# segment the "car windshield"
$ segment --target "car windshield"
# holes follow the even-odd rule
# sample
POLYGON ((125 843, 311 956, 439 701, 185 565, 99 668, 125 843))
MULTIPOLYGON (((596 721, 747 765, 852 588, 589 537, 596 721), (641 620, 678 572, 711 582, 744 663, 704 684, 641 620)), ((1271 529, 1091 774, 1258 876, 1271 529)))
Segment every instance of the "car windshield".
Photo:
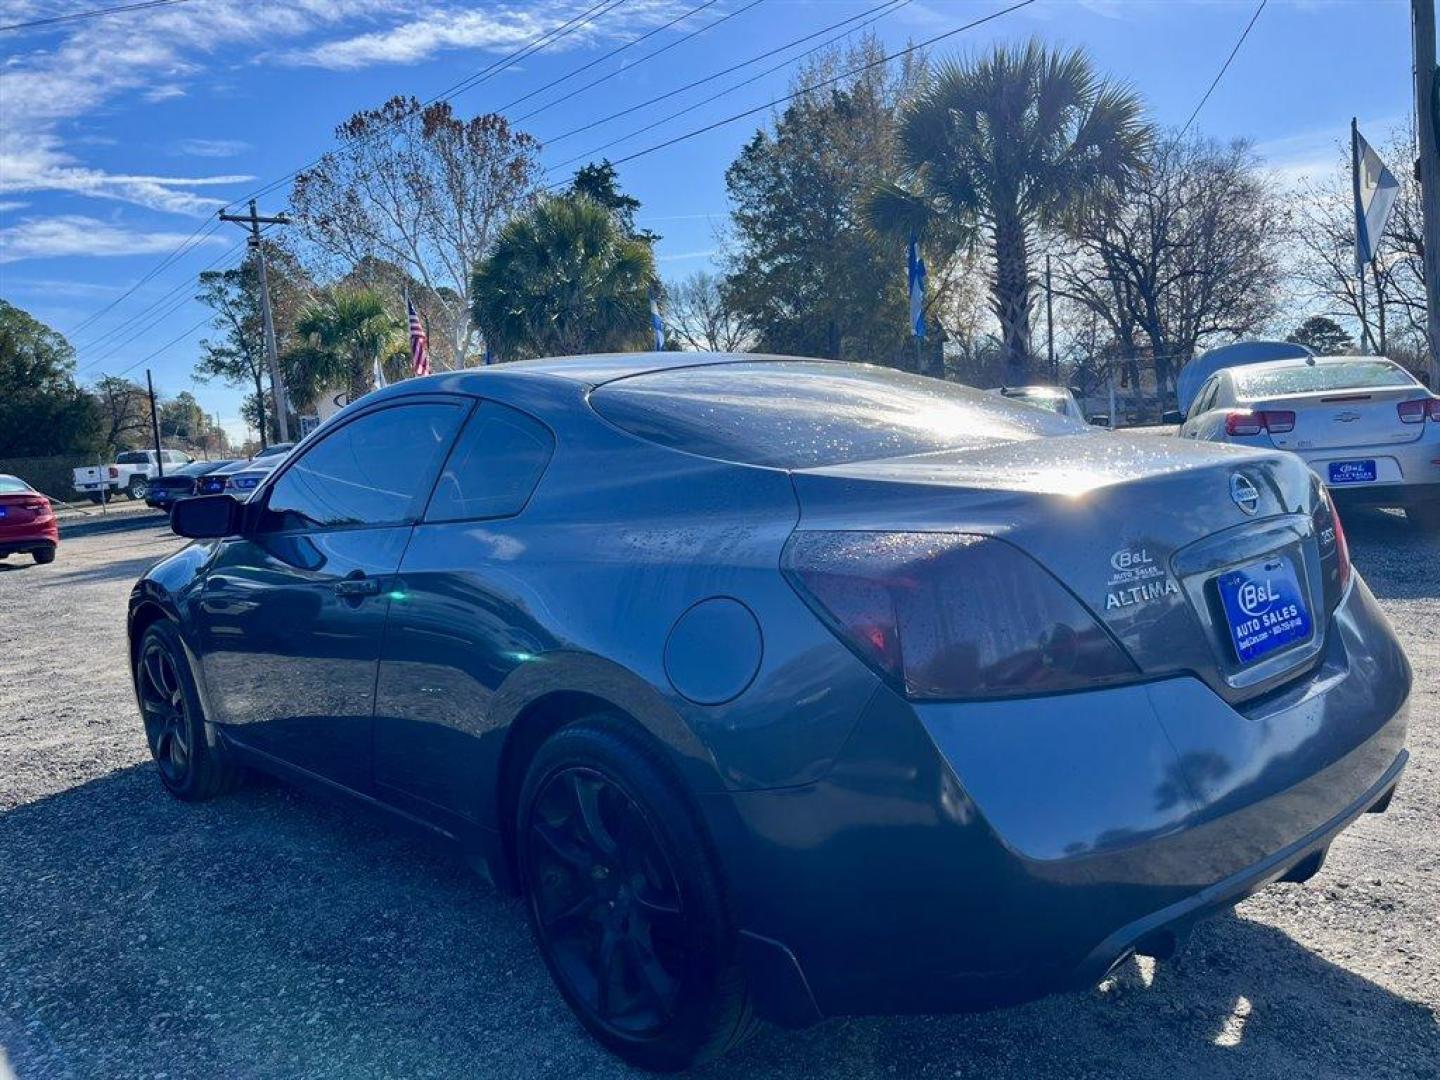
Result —
POLYGON ((131 464, 149 464, 149 456, 147 452, 139 451, 120 453, 116 459, 116 464, 128 465, 131 464))
POLYGON ((787 469, 809 468, 955 449, 997 439, 1023 439, 1085 430, 1075 422, 953 383, 865 365, 816 361, 746 361, 663 371, 620 379, 590 393, 591 406, 610 422, 635 435, 672 448, 722 460, 787 469))
POLYGON ((292 443, 282 443, 269 446, 258 451, 254 456, 254 461, 287 453, 295 445, 292 443))
POLYGON ((13 476, 0 476, 0 494, 10 494, 27 493, 32 490, 27 483, 13 476))
POLYGON ((1259 366, 1234 372, 1233 376, 1239 397, 1253 399, 1295 394, 1369 388, 1417 385, 1415 380, 1401 367, 1385 359, 1358 359, 1351 361, 1288 365, 1277 367, 1259 366))
POLYGON ((1059 414, 1064 414, 1066 410, 1066 402, 1064 396, 1050 391, 1005 391, 1004 396, 1059 414))
POLYGON ((196 462, 167 468, 165 474, 167 476, 191 476, 202 475, 214 466, 214 462, 196 462))

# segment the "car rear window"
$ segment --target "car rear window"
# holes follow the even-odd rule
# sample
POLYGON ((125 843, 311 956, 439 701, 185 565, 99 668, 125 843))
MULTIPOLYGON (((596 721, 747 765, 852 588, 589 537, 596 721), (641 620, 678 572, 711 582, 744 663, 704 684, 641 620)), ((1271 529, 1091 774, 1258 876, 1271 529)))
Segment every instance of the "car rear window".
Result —
POLYGON ((12 494, 27 493, 32 490, 27 483, 18 479, 11 477, 0 477, 0 494, 12 494))
POLYGON ((1250 399, 1314 392, 1325 392, 1352 389, 1416 385, 1415 380, 1402 368, 1388 360, 1374 359, 1334 363, 1302 364, 1271 369, 1257 368, 1238 370, 1234 376, 1239 396, 1250 399))
POLYGON ((671 370, 624 378, 601 386, 590 394, 591 406, 607 420, 634 435, 665 446, 722 460, 787 469, 809 468, 961 448, 998 439, 1018 440, 1086 430, 1078 422, 953 383, 866 365, 812 361, 745 361, 671 370))
POLYGON ((146 452, 126 452, 118 455, 116 459, 116 464, 149 464, 149 457, 146 452))

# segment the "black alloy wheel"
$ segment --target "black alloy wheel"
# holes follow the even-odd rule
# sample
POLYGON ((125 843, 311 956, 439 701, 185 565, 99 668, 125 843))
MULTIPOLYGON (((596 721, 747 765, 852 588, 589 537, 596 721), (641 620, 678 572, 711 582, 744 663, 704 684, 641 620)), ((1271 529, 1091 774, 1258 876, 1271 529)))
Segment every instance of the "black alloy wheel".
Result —
POLYGON ((191 764, 193 732, 184 691, 175 661, 164 643, 157 637, 148 637, 139 662, 138 686, 148 745, 166 786, 172 789, 184 787, 191 764))
POLYGON ((673 870, 640 809, 621 787, 597 770, 576 766, 552 773, 539 793, 530 819, 528 864, 536 875, 532 903, 542 942, 571 993, 597 1021, 629 1038, 652 1036, 674 1018, 685 966, 684 912, 673 870))
POLYGON ((162 619, 147 627, 141 640, 134 670, 135 687, 148 745, 164 786, 173 795, 187 801, 204 801, 234 789, 243 780, 243 768, 231 760, 224 747, 208 732, 184 648, 174 624, 162 619))
POLYGON ((650 1070, 677 1071, 717 1056, 747 1039, 757 1026, 738 950, 738 931, 712 847, 692 799, 660 747, 628 719, 606 713, 563 727, 542 745, 529 765, 516 808, 514 847, 533 932, 549 970, 572 1011, 597 1040, 629 1063, 650 1070))

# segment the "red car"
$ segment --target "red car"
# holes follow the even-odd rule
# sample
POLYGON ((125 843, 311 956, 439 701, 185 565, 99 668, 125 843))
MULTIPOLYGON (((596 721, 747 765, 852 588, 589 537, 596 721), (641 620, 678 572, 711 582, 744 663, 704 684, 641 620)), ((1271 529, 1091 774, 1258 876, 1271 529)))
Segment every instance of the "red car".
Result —
POLYGON ((0 473, 0 559, 16 553, 30 553, 36 563, 49 563, 54 560, 59 538, 57 521, 48 499, 18 477, 0 473))

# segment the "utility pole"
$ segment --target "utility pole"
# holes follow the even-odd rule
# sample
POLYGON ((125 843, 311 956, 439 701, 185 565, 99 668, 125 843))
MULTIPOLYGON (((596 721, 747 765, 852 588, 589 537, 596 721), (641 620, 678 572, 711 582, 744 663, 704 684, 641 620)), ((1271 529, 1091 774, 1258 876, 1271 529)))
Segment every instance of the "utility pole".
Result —
POLYGON ((1053 380, 1058 387, 1060 381, 1054 347, 1053 318, 1052 289, 1051 255, 1046 253, 1045 289, 1047 324, 1047 354, 1053 380))
MULTIPOLYGON (((257 211, 256 200, 250 199, 248 215, 219 214, 220 220, 245 225, 250 228, 249 246, 258 258, 260 282, 260 295, 266 354, 271 377, 274 406, 280 442, 289 442, 289 438, 286 396, 278 362, 278 352, 270 300, 266 259, 260 237, 260 224, 288 225, 291 221, 286 215, 260 216, 257 211)), ((260 441, 265 446, 264 423, 262 418, 260 441)))
POLYGON ((161 443, 158 420, 158 415, 151 371, 146 369, 147 386, 152 422, 152 431, 155 449, 157 477, 164 477, 161 443))
POLYGON ((1421 187, 1422 227, 1424 248, 1423 269, 1427 300, 1431 390, 1440 390, 1440 101, 1440 74, 1436 62, 1436 17, 1434 0, 1412 0, 1412 33, 1416 119, 1419 149, 1418 173, 1421 187))

